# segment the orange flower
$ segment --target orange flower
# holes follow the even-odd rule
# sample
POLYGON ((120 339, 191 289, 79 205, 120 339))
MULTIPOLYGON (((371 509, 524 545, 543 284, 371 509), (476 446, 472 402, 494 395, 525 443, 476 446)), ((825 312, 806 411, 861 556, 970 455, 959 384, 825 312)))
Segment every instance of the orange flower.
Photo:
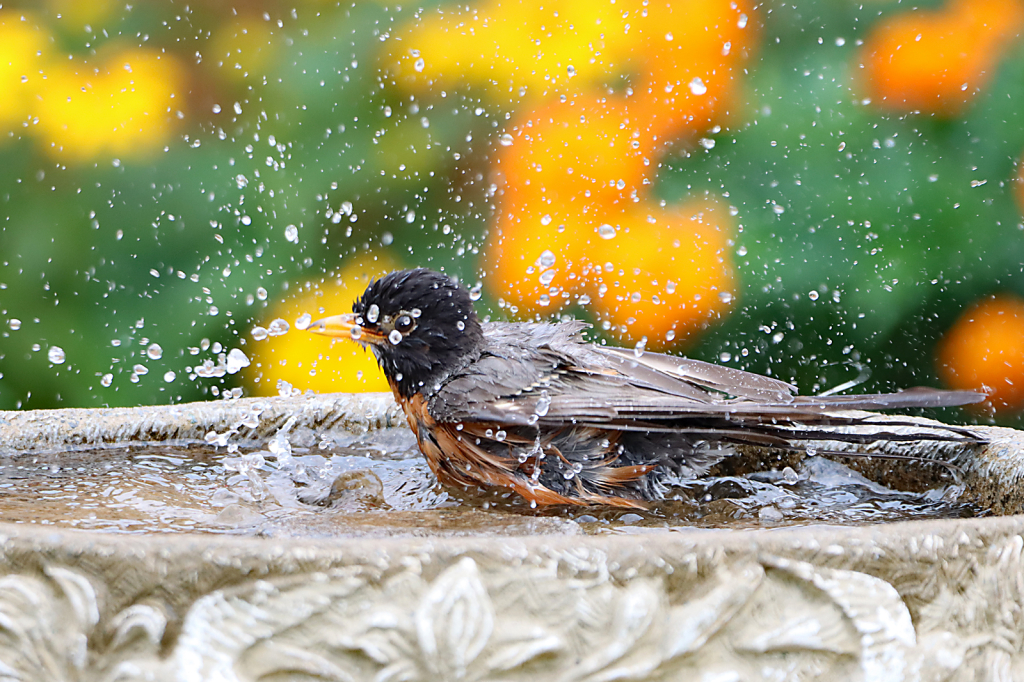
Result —
POLYGON ((1024 405, 1024 299, 1014 295, 1003 294, 988 297, 969 308, 944 335, 937 348, 937 366, 940 375, 947 385, 958 389, 981 390, 991 394, 987 404, 997 412, 1016 411, 1024 405))
POLYGON ((950 115, 957 115, 976 93, 986 85, 1011 41, 1017 38, 1024 25, 1024 4, 1019 0, 952 0, 940 11, 915 10, 904 12, 874 28, 862 48, 861 57, 866 73, 867 87, 871 95, 881 106, 898 111, 918 111, 950 115))
POLYGON ((177 110, 185 105, 182 99, 185 88, 184 70, 175 58, 155 51, 129 48, 110 54, 100 67, 75 69, 58 63, 48 70, 38 104, 39 123, 37 131, 50 153, 58 158, 79 162, 88 162, 102 155, 142 158, 164 147, 173 130, 177 110))
POLYGON ((598 318, 609 323, 612 332, 633 342, 647 338, 646 346, 653 349, 666 348, 695 335, 728 310, 734 298, 733 268, 727 242, 732 229, 730 217, 714 200, 690 200, 679 206, 662 209, 638 208, 602 229, 602 238, 589 253, 596 267, 588 280, 588 288, 598 318))
POLYGON ((647 122, 647 131, 651 140, 658 144, 648 150, 652 153, 682 133, 695 133, 725 122, 723 116, 734 98, 736 87, 735 66, 747 58, 756 40, 758 28, 752 7, 745 2, 694 1, 682 3, 659 1, 651 4, 644 31, 650 43, 646 50, 645 75, 637 88, 632 110, 639 120, 647 122))
POLYGON ((581 98, 577 101, 556 104, 533 112, 519 120, 494 158, 495 177, 503 189, 485 259, 489 273, 500 281, 500 294, 523 313, 550 313, 571 301, 588 269, 587 247, 609 215, 631 208, 649 182, 650 162, 640 149, 642 132, 631 123, 625 101, 619 98, 581 98))
POLYGON ((276 317, 285 320, 293 328, 284 335, 256 341, 250 347, 251 364, 244 372, 252 394, 270 396, 278 394, 277 381, 285 381, 301 391, 311 389, 317 392, 367 392, 386 391, 390 389, 372 354, 350 341, 319 336, 294 328, 297 319, 306 312, 315 320, 321 317, 351 311, 352 304, 363 292, 371 279, 395 269, 395 262, 385 256, 376 261, 367 257, 344 267, 337 277, 314 288, 305 290, 275 306, 264 319, 261 326, 267 329, 276 317))
POLYGON ((516 116, 493 157, 494 178, 500 191, 484 262, 493 288, 519 314, 551 313, 585 295, 595 299, 595 309, 632 339, 648 336, 655 346, 693 333, 727 308, 719 295, 732 289, 731 268, 724 254, 723 220, 712 206, 665 209, 652 204, 649 189, 656 176, 657 157, 673 139, 703 131, 722 119, 735 90, 734 67, 748 56, 757 34, 751 6, 747 0, 621 0, 617 2, 511 3, 495 0, 474 10, 432 15, 394 41, 404 52, 388 55, 399 85, 412 89, 439 88, 461 80, 488 85, 510 101, 530 100, 533 108, 516 116), (616 265, 610 272, 602 271, 609 260, 616 265))
POLYGON ((584 206, 599 205, 606 208, 631 202, 651 180, 650 160, 641 149, 648 144, 640 142, 644 135, 623 99, 597 96, 557 104, 532 111, 518 119, 505 143, 511 144, 498 150, 493 162, 496 174, 509 187, 539 186, 551 192, 551 200, 565 204, 575 201, 581 214, 584 206))
POLYGON ((484 260, 490 291, 514 307, 513 315, 552 314, 573 301, 590 266, 586 254, 591 235, 595 234, 603 212, 583 211, 555 191, 533 185, 517 186, 505 187, 484 254, 484 260))

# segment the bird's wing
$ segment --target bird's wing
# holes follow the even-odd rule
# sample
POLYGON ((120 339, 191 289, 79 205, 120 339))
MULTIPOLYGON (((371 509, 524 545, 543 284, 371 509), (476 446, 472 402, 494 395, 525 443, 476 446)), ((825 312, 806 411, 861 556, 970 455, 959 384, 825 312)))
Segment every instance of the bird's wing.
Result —
POLYGON ((585 326, 540 324, 498 325, 486 329, 488 349, 480 359, 452 377, 431 400, 431 413, 442 422, 484 422, 552 427, 572 425, 598 426, 630 430, 679 430, 699 421, 703 427, 742 428, 768 423, 847 424, 855 420, 837 415, 837 411, 961 405, 981 401, 985 396, 973 392, 914 389, 892 394, 866 395, 798 396, 794 386, 776 379, 703 362, 654 353, 636 354, 630 350, 583 343, 578 334, 585 326))

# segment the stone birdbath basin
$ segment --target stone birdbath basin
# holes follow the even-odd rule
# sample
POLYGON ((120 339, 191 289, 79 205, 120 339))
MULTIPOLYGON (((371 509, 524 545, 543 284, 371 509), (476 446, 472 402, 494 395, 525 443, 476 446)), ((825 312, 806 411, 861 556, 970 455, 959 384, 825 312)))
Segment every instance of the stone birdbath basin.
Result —
POLYGON ((0 680, 799 680, 925 680, 1024 679, 1024 525, 1020 485, 1024 439, 1014 430, 979 426, 991 444, 977 450, 953 444, 914 454, 948 459, 956 468, 889 460, 852 460, 858 471, 771 452, 743 450, 718 474, 718 482, 644 514, 587 510, 531 511, 506 498, 434 487, 390 396, 369 394, 252 399, 146 408, 0 412, 0 680), (843 508, 831 491, 855 488, 812 483, 857 480, 861 491, 843 508), (786 491, 811 489, 810 502, 786 491))

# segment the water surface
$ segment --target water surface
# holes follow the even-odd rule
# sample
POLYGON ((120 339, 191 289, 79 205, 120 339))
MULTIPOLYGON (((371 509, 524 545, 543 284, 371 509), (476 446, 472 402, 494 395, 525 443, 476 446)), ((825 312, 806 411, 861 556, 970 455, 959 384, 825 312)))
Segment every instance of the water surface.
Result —
MULTIPOLYGON (((979 510, 956 501, 962 489, 947 472, 941 485, 924 492, 900 492, 874 483, 841 463, 813 456, 792 467, 734 476, 718 476, 687 483, 673 490, 669 499, 651 504, 647 511, 593 507, 532 509, 512 494, 443 488, 435 482, 407 429, 387 429, 359 438, 302 449, 272 442, 267 450, 201 445, 149 445, 10 457, 0 469, 0 521, 120 533, 222 533, 276 537, 578 533, 597 534, 669 531, 681 528, 748 528, 819 524, 861 525, 914 519, 976 516, 979 510)), ((898 466, 929 466, 902 462, 898 466)))

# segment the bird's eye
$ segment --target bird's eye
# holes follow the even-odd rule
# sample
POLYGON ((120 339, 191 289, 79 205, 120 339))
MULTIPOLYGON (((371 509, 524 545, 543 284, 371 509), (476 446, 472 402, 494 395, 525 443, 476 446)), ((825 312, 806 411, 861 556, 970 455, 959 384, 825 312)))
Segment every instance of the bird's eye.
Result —
POLYGON ((412 330, 414 326, 414 320, 409 314, 401 314, 396 320, 393 328, 403 334, 406 334, 412 330))

